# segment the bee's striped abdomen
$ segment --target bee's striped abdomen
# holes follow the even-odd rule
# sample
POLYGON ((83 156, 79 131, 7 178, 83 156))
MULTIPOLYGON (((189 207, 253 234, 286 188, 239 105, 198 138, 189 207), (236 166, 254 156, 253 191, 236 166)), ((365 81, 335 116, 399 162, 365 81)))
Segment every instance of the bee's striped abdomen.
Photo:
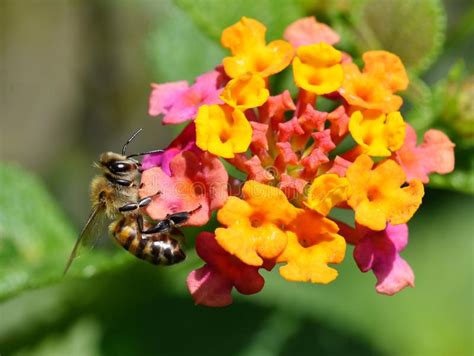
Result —
POLYGON ((138 225, 133 217, 125 217, 110 224, 110 230, 113 237, 120 245, 136 257, 157 265, 169 265, 178 263, 184 260, 186 256, 181 247, 180 243, 168 234, 158 234, 142 235, 138 229, 138 225))

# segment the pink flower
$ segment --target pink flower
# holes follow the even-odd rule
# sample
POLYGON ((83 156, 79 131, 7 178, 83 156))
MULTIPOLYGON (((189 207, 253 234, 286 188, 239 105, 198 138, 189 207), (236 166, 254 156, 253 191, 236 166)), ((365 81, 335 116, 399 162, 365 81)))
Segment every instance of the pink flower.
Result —
POLYGON ((344 177, 347 169, 353 162, 347 160, 339 156, 336 156, 333 162, 331 167, 326 173, 331 174, 329 173, 334 173, 341 177, 344 177))
POLYGON ((292 147, 290 142, 278 142, 276 145, 278 150, 280 154, 279 159, 280 159, 287 165, 293 165, 297 164, 299 159, 292 147))
POLYGON ((183 151, 174 156, 169 163, 169 174, 161 167, 155 167, 146 170, 142 173, 140 197, 150 196, 160 192, 161 194, 155 197, 151 204, 147 206, 146 211, 150 217, 156 220, 164 218, 167 214, 184 211, 191 211, 201 206, 197 212, 193 213, 186 225, 193 226, 201 226, 208 222, 211 212, 223 206, 228 196, 228 174, 220 160, 214 155, 197 150, 191 151, 183 151))
POLYGON ((301 126, 297 118, 293 117, 292 119, 287 121, 283 123, 279 123, 278 126, 278 141, 281 142, 287 142, 294 136, 296 136, 303 135, 305 132, 301 126))
POLYGON ((346 109, 341 105, 330 113, 328 114, 327 119, 330 121, 331 125, 330 125, 332 136, 336 138, 340 137, 341 139, 348 131, 348 125, 350 119, 346 112, 346 109))
POLYGON ((248 180, 254 180, 258 182, 267 183, 275 178, 270 172, 263 168, 262 164, 258 156, 253 155, 249 160, 248 158, 243 164, 244 168, 244 172, 248 173, 248 180))
POLYGON ((423 143, 416 147, 417 139, 415 130, 407 123, 405 141, 403 145, 394 155, 395 160, 398 162, 405 172, 407 177, 407 182, 417 177, 424 183, 428 183, 429 179, 428 175, 434 172, 444 174, 452 172, 454 168, 454 150, 455 144, 451 142, 449 138, 442 132, 434 129, 430 129, 424 134, 423 143))
POLYGON ((285 92, 275 96, 270 96, 266 102, 261 109, 261 121, 267 124, 271 118, 272 127, 275 128, 277 127, 278 123, 285 121, 285 115, 284 117, 286 111, 292 111, 296 109, 295 105, 288 90, 283 91, 285 92))
POLYGON ((189 290, 196 304, 200 304, 215 307, 220 307, 228 305, 232 303, 231 291, 234 286, 241 294, 254 294, 260 291, 264 285, 264 279, 258 272, 259 267, 249 266, 245 264, 237 258, 231 255, 219 246, 215 239, 214 234, 207 232, 202 232, 197 236, 196 243, 196 248, 197 254, 207 263, 202 267, 193 271, 188 275, 187 284, 189 290))
POLYGON ((193 119, 197 112, 198 108, 202 105, 222 104, 223 103, 219 97, 226 79, 221 71, 215 70, 199 76, 196 80, 195 84, 189 87, 187 81, 180 81, 171 83, 159 84, 152 84, 152 91, 149 101, 149 115, 153 116, 164 115, 163 124, 178 124, 193 119))
POLYGON ((300 178, 296 178, 289 175, 285 173, 283 173, 280 178, 280 182, 277 186, 284 192, 288 199, 294 199, 299 194, 304 194, 304 189, 308 183, 306 180, 300 178))
POLYGON ((179 135, 163 152, 149 154, 144 157, 141 163, 141 170, 147 170, 154 167, 161 167, 164 172, 171 177, 171 172, 169 166, 172 159, 181 152, 189 150, 200 151, 195 144, 196 140, 195 127, 194 122, 191 122, 179 135))
POLYGON ((312 105, 308 104, 298 120, 300 124, 304 129, 306 131, 310 131, 310 132, 314 129, 320 131, 324 130, 325 123, 328 117, 328 113, 315 110, 312 105))
POLYGON ((308 45, 324 42, 331 45, 336 44, 340 39, 339 35, 328 26, 325 24, 316 21, 315 17, 306 17, 296 21, 287 27, 283 37, 292 44, 294 48, 298 48, 299 46, 308 45))
POLYGON ((412 270, 408 264, 399 254, 406 246, 408 242, 408 228, 406 224, 394 225, 388 224, 385 230, 376 232, 360 226, 357 227, 357 232, 360 238, 354 250, 354 258, 359 268, 363 273, 372 270, 377 279, 376 291, 382 294, 393 295, 408 286, 414 287, 414 275, 412 270))
POLYGON ((320 148, 323 152, 327 153, 333 150, 336 146, 332 140, 331 138, 330 129, 327 129, 320 132, 313 132, 312 136, 314 140, 315 141, 314 146, 320 148))
POLYGON ((300 162, 304 168, 305 174, 303 175, 309 177, 315 175, 320 165, 324 163, 329 162, 329 158, 328 158, 326 153, 318 147, 312 149, 310 154, 304 158, 300 162))
POLYGON ((253 131, 252 134, 251 148, 254 153, 268 150, 268 142, 267 137, 268 125, 266 124, 253 121, 250 121, 251 126, 253 131))

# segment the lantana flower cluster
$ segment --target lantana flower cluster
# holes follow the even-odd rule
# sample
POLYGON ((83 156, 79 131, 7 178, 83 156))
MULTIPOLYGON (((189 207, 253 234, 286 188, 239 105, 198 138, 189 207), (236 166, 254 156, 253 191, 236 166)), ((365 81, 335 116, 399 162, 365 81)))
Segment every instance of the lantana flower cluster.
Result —
POLYGON ((285 29, 284 40, 266 41, 266 27, 257 20, 245 17, 222 32, 221 45, 230 52, 215 69, 198 77, 192 85, 184 81, 152 85, 148 114, 162 117, 164 124, 188 123, 177 138, 162 152, 146 156, 143 161, 141 197, 161 192, 146 209, 152 219, 161 219, 171 212, 192 210, 201 205, 186 224, 205 227, 195 240, 196 251, 205 264, 187 277, 188 288, 196 303, 211 306, 225 306, 232 302, 232 288, 245 295, 262 291, 265 281, 260 271, 276 269, 288 281, 326 284, 336 280, 338 273, 334 266, 345 259, 347 244, 354 245, 353 257, 361 272, 373 271, 377 280, 376 291, 390 296, 409 286, 414 287, 414 274, 409 265, 400 255, 408 243, 408 222, 419 208, 430 173, 448 173, 454 169, 454 145, 445 134, 436 130, 426 131, 422 143, 418 145, 415 131, 404 119, 400 111, 403 101, 398 93, 406 89, 410 81, 399 57, 386 51, 364 52, 362 69, 352 61, 351 56, 335 48, 340 38, 331 28, 312 17, 300 19, 285 29), (298 93, 294 99, 288 90, 273 93, 269 78, 285 70, 291 71, 298 93), (343 222, 333 218, 334 209, 353 210, 354 220, 343 222), (205 226, 215 210, 220 227, 208 232, 205 226), (242 172, 243 180, 229 175, 224 162, 242 172), (333 109, 324 112, 318 104, 323 101, 333 109))

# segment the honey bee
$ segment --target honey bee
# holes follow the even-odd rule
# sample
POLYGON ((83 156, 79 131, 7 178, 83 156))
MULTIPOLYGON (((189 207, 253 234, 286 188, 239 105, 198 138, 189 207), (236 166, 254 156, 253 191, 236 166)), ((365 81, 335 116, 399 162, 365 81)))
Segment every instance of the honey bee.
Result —
POLYGON ((182 232, 177 228, 188 220, 192 214, 201 208, 200 206, 193 210, 168 214, 164 219, 153 224, 143 219, 140 209, 145 207, 151 203, 153 197, 161 193, 139 199, 138 183, 141 163, 133 158, 151 153, 163 152, 158 150, 134 154, 126 155, 126 147, 138 134, 143 129, 139 129, 127 140, 122 149, 122 153, 107 152, 100 154, 99 163, 94 165, 101 170, 102 174, 95 176, 91 183, 91 195, 92 209, 89 217, 68 259, 64 272, 65 275, 73 261, 79 255, 82 247, 93 246, 100 236, 102 227, 106 224, 106 220, 114 220, 109 226, 109 233, 116 242, 136 257, 158 265, 170 265, 183 261, 186 256, 181 244, 182 232))

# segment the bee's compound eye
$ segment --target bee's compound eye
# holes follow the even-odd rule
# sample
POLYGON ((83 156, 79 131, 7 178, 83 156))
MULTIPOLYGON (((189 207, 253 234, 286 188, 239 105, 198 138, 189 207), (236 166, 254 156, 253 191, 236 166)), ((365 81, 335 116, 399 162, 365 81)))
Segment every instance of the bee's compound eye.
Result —
POLYGON ((127 172, 133 169, 134 168, 132 164, 127 162, 121 161, 113 161, 115 162, 111 162, 108 167, 112 173, 122 173, 127 172))

